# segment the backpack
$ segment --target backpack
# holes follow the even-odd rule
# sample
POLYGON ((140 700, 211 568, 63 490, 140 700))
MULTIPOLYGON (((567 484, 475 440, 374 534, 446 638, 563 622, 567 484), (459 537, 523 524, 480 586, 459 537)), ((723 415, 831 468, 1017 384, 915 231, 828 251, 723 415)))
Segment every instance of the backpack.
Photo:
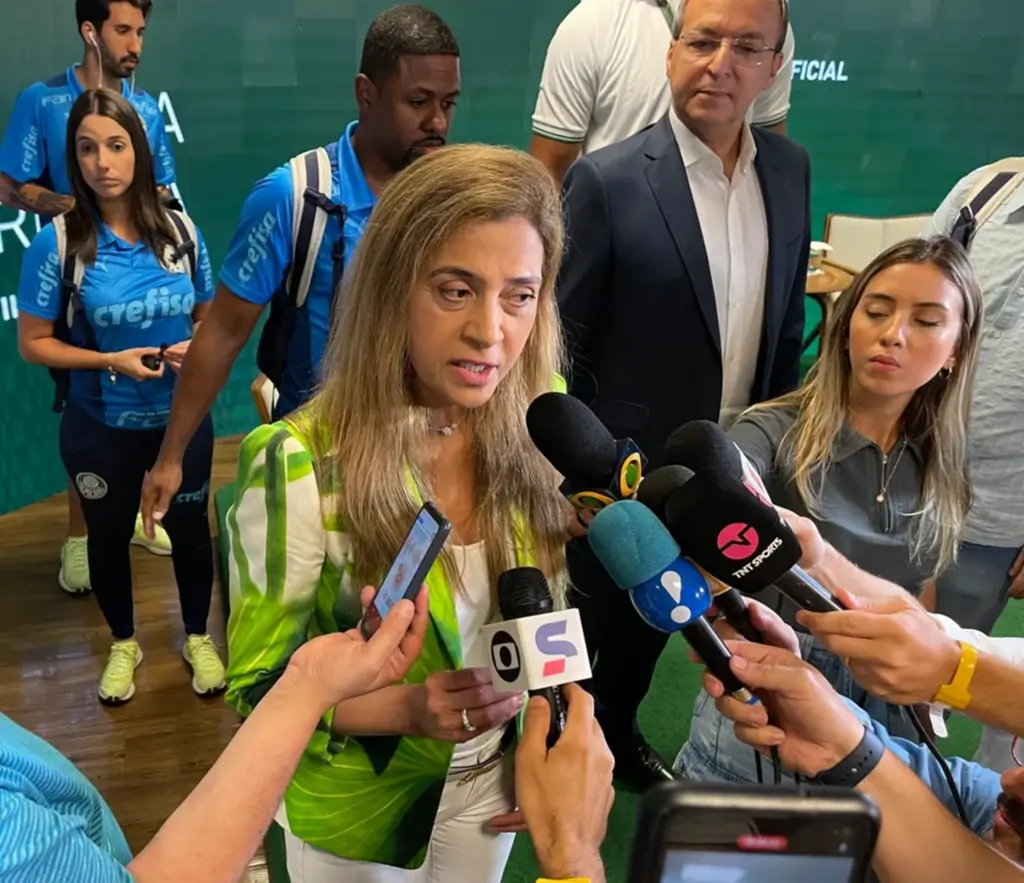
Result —
MULTIPOLYGON (((323 241, 329 217, 333 215, 339 219, 340 233, 330 249, 333 267, 331 313, 337 300, 345 259, 344 226, 347 215, 346 207, 333 202, 330 197, 332 173, 338 169, 337 145, 333 144, 326 148, 321 147, 303 153, 290 160, 293 190, 292 231, 292 259, 281 283, 272 296, 269 315, 261 333, 257 351, 257 364, 260 371, 276 386, 280 386, 294 331, 297 311, 305 306, 315 267, 315 260, 323 241)), ((316 379, 310 376, 310 384, 316 379)))
POLYGON ((1024 157, 1011 157, 996 162, 988 166, 968 196, 966 201, 955 221, 950 236, 967 250, 977 232, 1024 181, 1024 157))
MULTIPOLYGON (((86 267, 77 254, 69 254, 67 248, 66 218, 63 214, 53 218, 52 223, 56 238, 58 259, 61 269, 60 296, 60 307, 53 329, 53 337, 65 343, 71 344, 71 333, 77 317, 83 310, 80 294, 80 287, 86 267)), ((175 244, 173 250, 163 258, 166 265, 183 262, 195 285, 198 268, 198 238, 195 226, 190 217, 182 212, 166 209, 166 214, 171 223, 175 244)), ((49 368, 49 372, 55 384, 53 410, 56 414, 62 412, 67 401, 70 385, 70 369, 49 368)), ((85 339, 84 348, 98 350, 93 329, 89 321, 82 321, 85 339)), ((99 373, 95 372, 96 394, 99 395, 99 373)))

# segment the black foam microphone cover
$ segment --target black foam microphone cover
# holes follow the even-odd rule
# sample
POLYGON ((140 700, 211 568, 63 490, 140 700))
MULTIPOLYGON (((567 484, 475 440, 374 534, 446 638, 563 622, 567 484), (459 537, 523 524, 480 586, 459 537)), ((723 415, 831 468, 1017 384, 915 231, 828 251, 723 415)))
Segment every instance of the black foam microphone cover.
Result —
POLYGON ((699 472, 670 498, 666 506, 667 521, 674 536, 684 552, 714 577, 746 594, 756 593, 771 585, 799 562, 802 552, 799 542, 774 508, 764 504, 749 492, 739 480, 717 472, 699 472))
POLYGON ((503 619, 512 620, 550 612, 554 609, 549 586, 544 573, 536 567, 518 567, 506 571, 499 575, 498 584, 498 605, 503 619))
POLYGON ((738 478, 742 475, 742 463, 739 452, 735 444, 717 423, 707 420, 695 420, 678 427, 669 437, 664 446, 664 463, 684 466, 696 472, 711 470, 738 478))
POLYGON ((694 475, 693 471, 683 466, 675 465, 668 465, 656 469, 644 477, 637 491, 636 500, 649 508, 664 524, 666 520, 665 509, 668 499, 694 475))
POLYGON ((747 489, 740 480, 715 472, 701 472, 673 494, 666 506, 666 517, 671 531, 684 553, 714 577, 746 594, 754 594, 772 585, 800 607, 815 612, 838 611, 844 609, 832 594, 798 566, 802 553, 800 543, 774 507, 764 503, 747 489))
POLYGON ((549 392, 541 395, 529 405, 526 416, 527 429, 534 444, 549 462, 575 487, 603 487, 607 485, 618 464, 617 443, 607 428, 583 402, 567 394, 549 392))

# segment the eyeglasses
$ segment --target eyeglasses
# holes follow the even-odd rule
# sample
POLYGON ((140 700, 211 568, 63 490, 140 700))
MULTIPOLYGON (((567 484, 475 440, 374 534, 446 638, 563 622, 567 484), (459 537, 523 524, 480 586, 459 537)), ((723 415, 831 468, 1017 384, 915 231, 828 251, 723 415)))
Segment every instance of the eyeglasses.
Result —
POLYGON ((757 67, 763 65, 768 59, 776 54, 776 49, 763 43, 742 39, 730 39, 692 33, 681 35, 679 39, 689 54, 696 58, 706 59, 716 56, 723 44, 730 45, 736 63, 745 67, 757 67))

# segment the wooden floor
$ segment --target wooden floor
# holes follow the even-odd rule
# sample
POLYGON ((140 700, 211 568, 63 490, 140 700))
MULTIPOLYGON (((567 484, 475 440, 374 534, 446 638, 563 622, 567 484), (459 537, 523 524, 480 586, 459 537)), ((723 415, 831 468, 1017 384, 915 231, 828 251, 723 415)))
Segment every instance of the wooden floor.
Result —
MULTIPOLYGON (((0 709, 18 723, 50 742, 71 760, 96 785, 110 805, 135 853, 140 851, 211 766, 238 727, 238 717, 219 697, 203 701, 191 691, 189 671, 180 654, 184 638, 171 561, 132 547, 136 632, 145 657, 136 674, 136 695, 127 705, 113 709, 99 705, 95 689, 109 648, 110 633, 92 596, 68 597, 57 585, 59 554, 67 526, 66 494, 62 494, 0 518, 0 709)), ((214 492, 234 479, 239 438, 217 441, 212 486, 214 492)), ((215 587, 209 629, 219 647, 224 650, 224 612, 219 585, 215 587)), ((256 857, 247 880, 254 883, 268 879, 262 858, 256 857)))

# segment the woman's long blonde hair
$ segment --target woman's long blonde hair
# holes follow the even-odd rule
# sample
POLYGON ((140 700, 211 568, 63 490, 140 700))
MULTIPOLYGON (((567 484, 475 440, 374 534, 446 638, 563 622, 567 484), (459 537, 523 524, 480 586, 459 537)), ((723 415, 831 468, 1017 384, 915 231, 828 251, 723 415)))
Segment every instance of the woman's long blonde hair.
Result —
POLYGON ((801 388, 755 408, 792 407, 798 415, 779 446, 777 462, 791 472, 798 491, 809 511, 819 515, 823 483, 832 458, 833 445, 847 417, 851 370, 848 349, 852 317, 867 286, 881 272, 899 264, 926 264, 937 268, 963 295, 962 327, 954 350, 955 366, 949 377, 938 375, 917 390, 904 411, 902 429, 908 443, 920 449, 924 462, 924 477, 919 508, 911 515, 910 550, 916 561, 934 560, 936 576, 955 562, 963 524, 972 501, 966 461, 968 415, 981 338, 983 307, 982 293, 965 251, 947 236, 927 239, 912 239, 896 244, 875 258, 857 277, 837 301, 823 335, 819 357, 801 388))
MULTIPOLYGON (((312 432, 320 480, 336 491, 337 513, 352 541, 358 585, 378 584, 400 546, 418 508, 408 483, 407 467, 426 499, 432 491, 416 460, 429 433, 426 410, 413 404, 408 356, 408 317, 411 294, 432 255, 466 225, 524 217, 536 230, 544 245, 544 263, 535 324, 521 355, 485 405, 468 413, 461 423, 470 436, 476 488, 475 514, 480 535, 485 542, 492 587, 501 572, 516 565, 513 546, 529 540, 559 602, 564 601, 566 518, 556 473, 530 441, 524 419, 529 402, 552 387, 565 358, 553 287, 562 256, 564 235, 559 191, 541 163, 518 150, 482 145, 461 145, 442 149, 416 161, 387 185, 367 225, 342 285, 340 316, 336 318, 325 356, 322 387, 297 419, 310 421, 320 429, 312 432), (516 520, 530 535, 518 536, 516 520)), ((442 558, 452 585, 461 585, 451 555, 442 558)))

